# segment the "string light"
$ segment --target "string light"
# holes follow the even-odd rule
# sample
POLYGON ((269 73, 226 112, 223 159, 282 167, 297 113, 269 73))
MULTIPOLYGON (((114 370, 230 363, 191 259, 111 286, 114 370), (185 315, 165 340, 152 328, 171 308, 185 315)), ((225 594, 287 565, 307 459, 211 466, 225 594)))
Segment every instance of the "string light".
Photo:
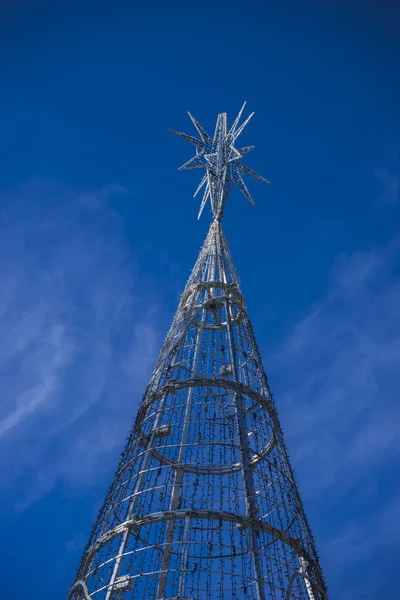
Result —
POLYGON ((76 582, 70 592, 69 600, 268 600, 272 599, 327 600, 327 594, 312 536, 295 482, 284 443, 280 425, 238 279, 220 222, 232 182, 253 202, 241 176, 245 173, 264 180, 243 164, 240 159, 253 147, 235 148, 235 143, 248 119, 240 126, 243 108, 229 130, 225 113, 219 115, 213 138, 191 117, 201 139, 177 134, 196 146, 197 154, 183 168, 204 167, 207 171, 201 185, 205 187, 201 208, 210 199, 214 220, 181 298, 178 309, 148 386, 115 476, 98 517, 80 565, 76 582))

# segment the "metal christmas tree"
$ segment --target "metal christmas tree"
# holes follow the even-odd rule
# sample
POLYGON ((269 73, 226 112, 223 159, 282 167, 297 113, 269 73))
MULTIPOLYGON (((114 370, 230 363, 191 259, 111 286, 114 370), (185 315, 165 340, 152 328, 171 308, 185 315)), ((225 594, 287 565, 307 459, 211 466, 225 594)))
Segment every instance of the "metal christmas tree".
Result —
POLYGON ((92 532, 69 596, 70 600, 253 600, 287 599, 326 600, 327 594, 312 536, 289 462, 280 425, 238 279, 221 225, 221 219, 232 183, 236 184, 249 201, 253 202, 242 177, 245 173, 266 182, 240 160, 254 147, 235 148, 235 142, 250 118, 240 124, 243 108, 229 130, 226 114, 219 114, 213 138, 191 117, 201 139, 175 132, 196 147, 196 155, 180 169, 204 167, 206 172, 197 191, 205 185, 199 216, 209 199, 214 218, 196 264, 181 297, 179 306, 138 412, 132 431, 105 501, 92 532))

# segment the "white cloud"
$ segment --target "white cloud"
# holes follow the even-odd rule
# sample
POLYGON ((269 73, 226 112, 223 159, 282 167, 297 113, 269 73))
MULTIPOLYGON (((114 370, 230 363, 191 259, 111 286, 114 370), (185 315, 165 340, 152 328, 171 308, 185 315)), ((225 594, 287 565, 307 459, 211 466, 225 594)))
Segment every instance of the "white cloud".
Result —
POLYGON ((326 294, 293 329, 279 349, 268 358, 267 364, 289 447, 306 505, 311 506, 317 522, 319 515, 333 515, 321 525, 318 541, 329 582, 337 592, 336 597, 344 600, 351 597, 375 597, 371 591, 383 584, 384 574, 374 573, 375 583, 371 588, 372 572, 367 565, 382 562, 382 552, 390 552, 399 538, 393 534, 400 491, 397 485, 387 483, 393 480, 393 464, 397 463, 400 455, 400 369, 400 280, 398 271, 399 243, 397 239, 385 247, 338 258, 326 294), (357 585, 342 584, 361 564, 357 585))
POLYGON ((124 238, 118 217, 107 205, 109 194, 128 193, 119 186, 82 194, 50 183, 36 182, 3 194, 0 227, 0 284, 2 291, 0 302, 0 379, 1 383, 0 422, 0 489, 3 499, 22 510, 47 493, 60 479, 72 485, 86 485, 96 481, 115 459, 141 397, 150 370, 154 362, 159 343, 156 329, 157 309, 151 296, 140 284, 140 277, 134 259, 124 238))
POLYGON ((285 414, 283 419, 300 461, 313 460, 309 466, 311 491, 317 486, 335 485, 340 472, 342 491, 354 483, 353 469, 356 463, 364 463, 366 469, 371 461, 387 460, 388 453, 400 453, 400 408, 397 395, 399 381, 398 366, 400 358, 400 282, 394 273, 399 248, 397 242, 384 249, 339 258, 333 274, 330 288, 327 294, 293 330, 269 364, 271 374, 285 374, 282 391, 279 395, 278 409, 285 414))

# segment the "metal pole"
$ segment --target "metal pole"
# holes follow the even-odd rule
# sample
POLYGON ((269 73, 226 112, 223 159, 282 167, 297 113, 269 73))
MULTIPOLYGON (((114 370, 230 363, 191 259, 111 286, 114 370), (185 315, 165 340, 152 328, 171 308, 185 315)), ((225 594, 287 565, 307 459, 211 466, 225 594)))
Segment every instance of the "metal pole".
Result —
MULTIPOLYGON (((250 463, 250 456, 245 413, 243 407, 243 399, 241 393, 234 393, 235 414, 240 444, 240 450, 242 469, 242 474, 245 491, 246 514, 253 519, 257 519, 258 515, 257 507, 254 499, 255 495, 252 473, 250 463)), ((262 566, 256 533, 254 526, 250 526, 250 540, 256 578, 257 600, 265 600, 265 594, 262 570, 262 566)), ((231 323, 230 306, 228 300, 225 300, 225 305, 230 355, 233 367, 234 381, 239 382, 237 366, 235 346, 231 323)))
MULTIPOLYGON (((142 480, 151 458, 151 452, 156 433, 155 431, 161 418, 163 409, 168 394, 168 390, 164 394, 159 406, 150 437, 141 466, 140 471, 129 506, 127 515, 127 519, 131 518, 133 514, 135 505, 137 501, 138 497, 137 493, 139 492, 142 480)), ((122 558, 128 542, 131 531, 128 527, 123 534, 115 562, 114 568, 110 580, 105 600, 110 600, 114 585, 120 569, 122 558)))
MULTIPOLYGON (((170 560, 172 541, 175 524, 174 519, 168 521, 165 537, 164 548, 161 563, 160 576, 156 599, 164 598, 166 583, 168 565, 170 560)), ((188 430, 190 422, 190 415, 192 404, 193 387, 190 387, 187 400, 178 461, 178 464, 182 462, 188 430)), ((184 472, 182 468, 177 467, 171 494, 170 511, 176 510, 181 493, 181 489, 184 472)), ((205 318, 205 311, 203 307, 202 322, 197 329, 197 333, 192 372, 195 373, 197 368, 202 331, 202 324, 205 318)))

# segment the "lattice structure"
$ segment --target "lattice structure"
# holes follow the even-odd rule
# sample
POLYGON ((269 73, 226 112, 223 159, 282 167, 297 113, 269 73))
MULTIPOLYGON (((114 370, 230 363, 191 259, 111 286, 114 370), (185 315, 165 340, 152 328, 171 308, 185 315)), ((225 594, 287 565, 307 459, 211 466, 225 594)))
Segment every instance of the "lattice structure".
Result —
POLYGON ((76 581, 69 594, 70 600, 261 600, 280 599, 327 600, 327 594, 314 544, 288 459, 279 422, 237 276, 221 225, 221 218, 231 184, 235 183, 251 201, 242 178, 244 172, 259 177, 239 161, 252 147, 236 150, 233 144, 242 130, 240 114, 228 132, 226 114, 219 114, 214 138, 210 137, 192 116, 201 140, 178 133, 196 146, 196 156, 183 168, 206 167, 202 207, 210 199, 214 219, 198 259, 180 300, 179 306, 146 391, 130 436, 79 567, 76 581))

